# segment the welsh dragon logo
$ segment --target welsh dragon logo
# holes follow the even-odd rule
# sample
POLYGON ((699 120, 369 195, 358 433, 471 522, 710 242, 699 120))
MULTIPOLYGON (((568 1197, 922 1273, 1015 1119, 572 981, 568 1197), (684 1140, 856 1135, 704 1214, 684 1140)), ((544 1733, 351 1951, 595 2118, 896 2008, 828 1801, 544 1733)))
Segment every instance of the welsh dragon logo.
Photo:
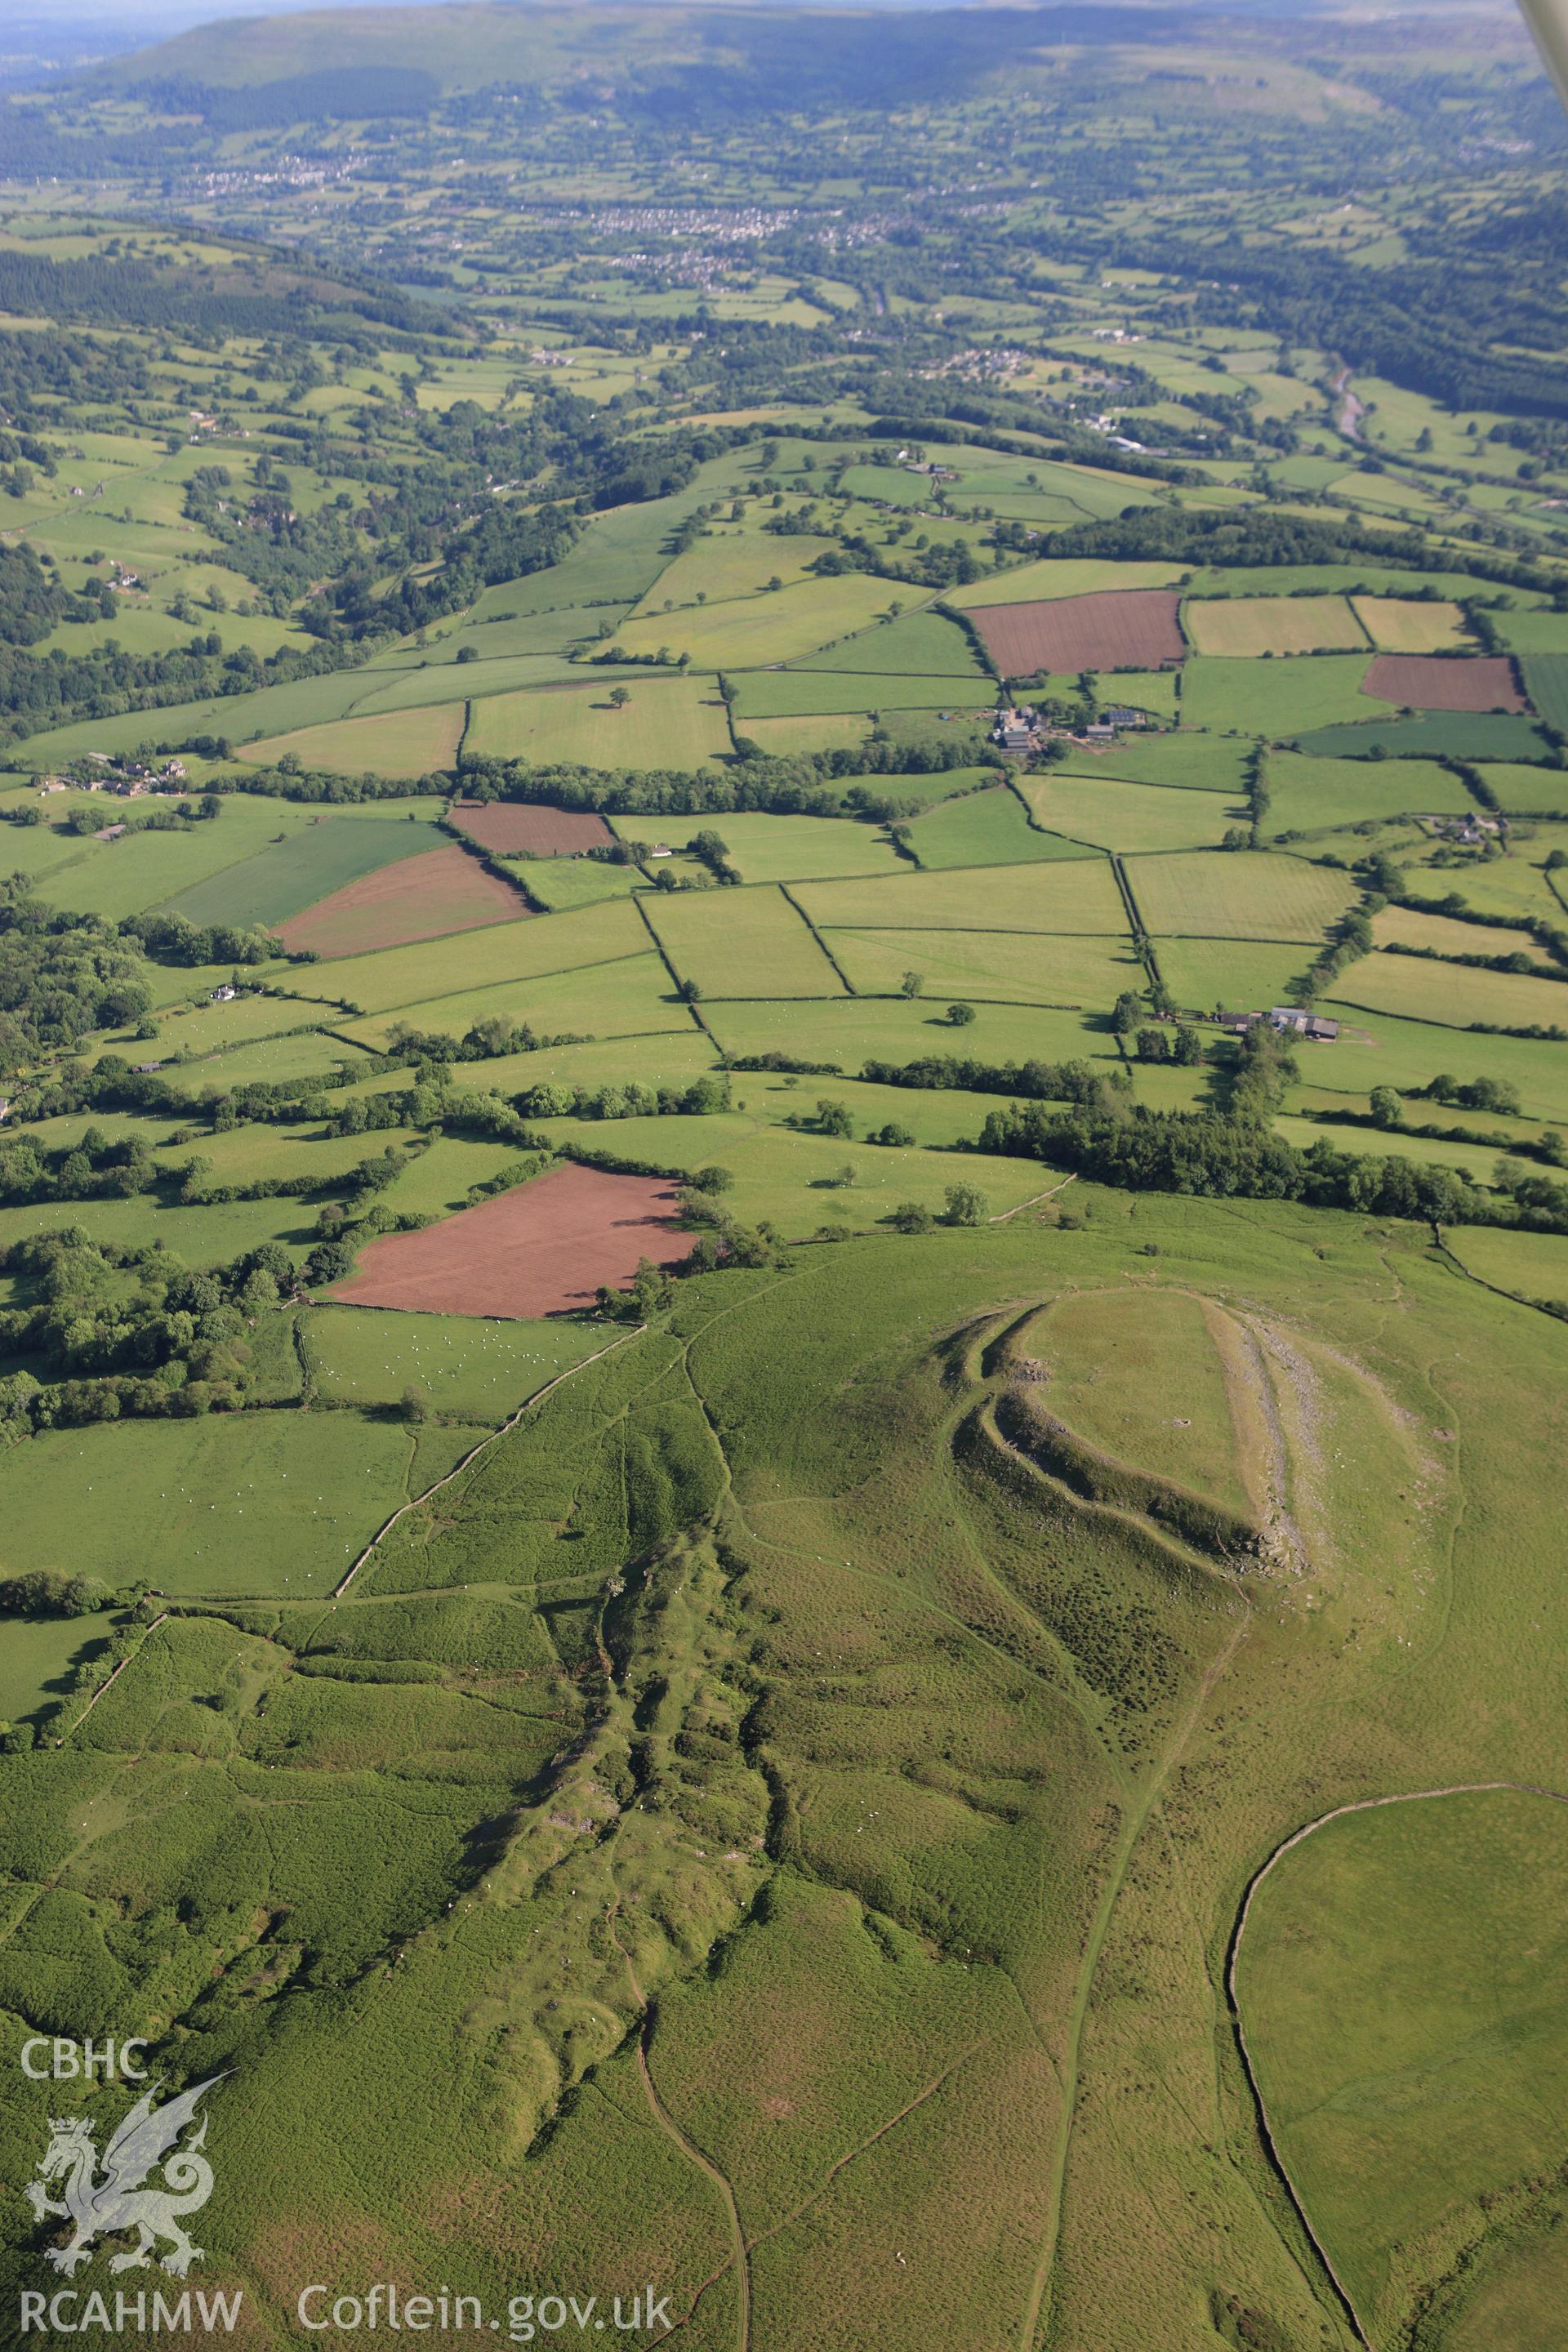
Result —
POLYGON ((47 2249, 46 2260, 68 2277, 91 2258, 97 2237, 135 2231, 139 2243, 113 2256, 109 2268, 115 2273, 147 2266, 160 2240, 170 2242, 170 2251, 160 2258, 163 2271, 182 2279, 204 2253, 183 2228, 183 2218, 200 2210, 213 2192, 215 2175, 202 2150, 208 2123, 205 2115, 185 2147, 177 2145, 205 2094, 223 2076, 215 2075, 157 2107, 156 2083, 121 2122, 105 2147, 100 2168, 89 2118, 50 2118, 51 2138, 26 2192, 38 2221, 58 2216, 74 2223, 74 2234, 67 2245, 47 2249), (163 2187, 143 2185, 161 2162, 163 2187), (48 2184, 64 2179, 61 2197, 49 2196, 48 2184))

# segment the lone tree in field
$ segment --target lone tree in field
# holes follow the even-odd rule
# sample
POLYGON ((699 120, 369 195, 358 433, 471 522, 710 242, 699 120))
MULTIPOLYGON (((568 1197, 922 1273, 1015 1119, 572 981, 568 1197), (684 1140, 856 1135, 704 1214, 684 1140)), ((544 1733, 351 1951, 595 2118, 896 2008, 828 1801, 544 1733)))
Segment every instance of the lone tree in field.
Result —
POLYGON ((944 1198, 944 1221, 953 1226, 974 1227, 987 1221, 990 1213, 988 1196, 972 1184, 962 1182, 948 1186, 944 1198))
POLYGON ((947 1007, 946 1017, 949 1024, 954 1027, 963 1027, 973 1024, 976 1018, 975 1008, 971 1004, 960 1002, 952 1003, 947 1007))
POLYGON ((617 711, 625 708, 631 702, 631 691, 624 685, 617 685, 611 691, 608 698, 610 707, 617 711))
POLYGON ((913 999, 919 997, 923 992, 924 982, 923 975, 910 969, 904 972, 900 984, 901 993, 907 998, 913 999))
POLYGON ((816 1125, 820 1134, 850 1139, 854 1133, 854 1122, 851 1113, 842 1102, 827 1098, 818 1100, 816 1107, 816 1125))

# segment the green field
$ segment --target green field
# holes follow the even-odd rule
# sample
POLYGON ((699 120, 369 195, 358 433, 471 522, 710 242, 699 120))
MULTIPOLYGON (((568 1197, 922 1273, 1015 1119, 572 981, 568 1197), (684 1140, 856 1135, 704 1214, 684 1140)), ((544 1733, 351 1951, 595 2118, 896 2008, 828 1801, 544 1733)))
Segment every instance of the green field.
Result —
POLYGON ((1317 757, 1278 750, 1269 755, 1267 771, 1268 808, 1263 829, 1269 835, 1290 832, 1309 833, 1423 812, 1468 814, 1478 805, 1460 779, 1431 760, 1402 759, 1379 761, 1317 757))
POLYGON ((631 683, 501 694, 473 703, 464 749, 476 757, 574 762, 597 767, 691 767, 729 751, 730 739, 723 707, 709 679, 647 678, 634 674, 631 683), (629 698, 619 708, 610 698, 619 689, 629 698))
POLYGON ((1267 853, 1193 853, 1140 858, 1129 877, 1146 928, 1153 936, 1317 941, 1328 923, 1346 909, 1354 893, 1346 878, 1297 859, 1267 853))
MULTIPOLYGON (((1375 719, 1384 707, 1360 690, 1372 656, 1332 653, 1280 661, 1197 655, 1186 664, 1183 676, 1182 712, 1184 726, 1262 736, 1272 741, 1289 740, 1335 725, 1375 719)), ((1315 740, 1304 747, 1310 750, 1331 749, 1315 740)), ((1394 739, 1385 727, 1381 737, 1392 744, 1394 739)))
POLYGON ((410 1385, 423 1389, 436 1412, 463 1423, 498 1425, 548 1381, 604 1344, 604 1334, 590 1325, 562 1322, 532 1324, 435 1316, 405 1317, 373 1309, 327 1304, 313 1307, 301 1322, 302 1344, 314 1382, 323 1398, 352 1405, 396 1404, 410 1385))
POLYGON ((1038 824, 1070 839, 1121 853, 1217 845, 1228 828, 1249 820, 1247 802, 1228 802, 1218 793, 1173 787, 1160 788, 1124 782, 1117 779, 1069 775, 1059 771, 1026 781, 1021 787, 1038 824))
MULTIPOLYGON (((1568 2077, 1559 1987, 1568 1976, 1561 1909, 1568 1888, 1568 1812, 1538 1792, 1445 1795, 1352 1813, 1318 1830, 1284 1857, 1258 1890, 1237 1960, 1237 1988, 1259 2092, 1290 2181, 1374 2340, 1392 2341, 1467 2241, 1485 2240, 1496 2200, 1498 2237, 1506 2244, 1511 2199, 1529 2207, 1521 2178, 1554 2169, 1559 2160, 1552 2113, 1568 2077), (1362 2185, 1373 2168, 1380 2195, 1369 2203, 1362 2185)), ((1545 2345, 1543 2316, 1513 2342, 1545 2345)))
POLYGON ((807 657, 798 665, 803 669, 955 678, 988 685, 990 681, 966 630, 936 611, 906 613, 897 619, 856 635, 845 644, 807 657))
POLYGON ((1560 1236, 1488 1228, 1478 1228, 1449 1235, 1447 1244, 1468 1270, 1480 1279, 1517 1297, 1568 1307, 1568 1254, 1560 1236))
POLYGON ((366 772, 381 776, 415 778, 453 767, 463 730, 463 707, 458 701, 382 715, 349 718, 321 726, 304 728, 245 743, 247 758, 269 763, 290 754, 307 767, 353 773, 366 772))
POLYGON ((729 860, 748 884, 896 872, 902 863, 880 830, 867 823, 829 818, 742 813, 726 813, 719 818, 617 816, 616 832, 626 841, 649 845, 659 842, 682 850, 696 833, 718 832, 729 853, 729 860))
POLYGON ((647 905, 647 918, 679 981, 693 982, 706 997, 812 997, 841 994, 844 985, 804 916, 779 887, 763 887, 675 895, 647 905))
POLYGON ((964 712, 995 707, 995 687, 984 677, 934 677, 796 667, 786 670, 756 670, 736 677, 733 709, 738 730, 749 720, 831 715, 855 711, 943 710, 964 712))
POLYGON ((1061 827, 1045 829, 1047 821, 1035 809, 1036 824, 1019 796, 1005 785, 995 786, 944 803, 917 818, 908 836, 921 866, 927 870, 1068 857, 1078 854, 1061 827))
POLYGON ((440 837, 430 824, 416 821, 401 825, 340 818, 317 824, 184 891, 170 902, 170 910, 195 923, 246 927, 278 923, 364 875, 440 845, 440 837))
POLYGON ((1359 758, 1373 754, 1395 760, 1447 756, 1470 761, 1528 761, 1542 757, 1550 749, 1541 730, 1526 717, 1509 714, 1449 712, 1426 717, 1337 725, 1309 719, 1290 730, 1298 749, 1313 756, 1359 758))
POLYGON ((684 652, 699 668, 748 667, 791 660, 869 626, 887 608, 890 596, 884 583, 851 573, 824 581, 801 582, 774 593, 627 621, 616 631, 612 646, 637 656, 651 656, 666 646, 677 658, 684 652))
POLYGON ((634 907, 623 898, 566 913, 522 919, 454 939, 422 942, 337 961, 324 976, 305 966, 290 979, 290 992, 322 994, 328 986, 368 1014, 466 991, 573 969, 645 951, 648 936, 634 907))
POLYGON ((1475 971, 1441 961, 1376 952, 1354 963, 1335 985, 1342 999, 1373 1011, 1463 1028, 1480 1022, 1503 1027, 1568 1026, 1568 991, 1555 980, 1488 971, 1475 971))
POLYGON ((820 926, 989 929, 1003 932, 1120 933, 1127 928, 1125 909, 1107 860, 1056 859, 1038 864, 899 877, 886 881, 850 881, 804 886, 797 895, 811 919, 820 926))
POLYGON ((920 974, 925 993, 939 1001, 947 997, 1109 1009, 1119 993, 1142 986, 1144 971, 1125 942, 1114 937, 1047 936, 938 928, 920 929, 834 928, 825 930, 825 938, 857 994, 894 993, 909 971, 920 974))

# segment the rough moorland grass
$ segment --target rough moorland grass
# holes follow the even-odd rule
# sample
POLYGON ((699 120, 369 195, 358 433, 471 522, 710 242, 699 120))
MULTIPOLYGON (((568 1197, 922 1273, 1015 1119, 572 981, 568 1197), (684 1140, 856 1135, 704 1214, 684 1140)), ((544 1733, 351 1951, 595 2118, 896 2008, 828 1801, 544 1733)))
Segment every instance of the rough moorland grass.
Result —
POLYGON ((325 977, 312 967, 300 967, 288 983, 294 992, 321 994, 327 986, 368 1014, 504 982, 589 965, 646 950, 647 936, 632 904, 621 899, 563 914, 525 919, 452 940, 424 942, 340 961, 325 977))
POLYGON ((268 763, 290 753, 307 768, 353 773, 366 771, 384 776, 414 778, 452 767, 462 733, 463 707, 456 701, 379 715, 346 719, 247 743, 247 757, 268 763))
POLYGON ((1100 559, 1043 560, 1015 567, 948 593, 942 600, 959 611, 988 604, 1037 601, 1117 590, 1170 586, 1183 579, 1182 567, 1158 562, 1121 562, 1100 559))
POLYGON ((186 889, 170 902, 171 910, 195 923, 247 926, 277 924, 365 874, 437 845, 444 839, 428 822, 392 824, 340 817, 310 826, 186 889))
POLYGON ((1436 601, 1429 603, 1387 596, 1354 596, 1349 602, 1378 651, 1415 654, 1436 653, 1458 647, 1466 642, 1463 615, 1458 604, 1436 601))
POLYGON ((1074 933, 1125 933, 1127 914, 1107 860, 1056 860, 1037 864, 959 869, 927 875, 902 875, 889 880, 805 885, 797 896, 814 921, 823 926, 921 928, 1074 933))
POLYGON ((1214 1331, 1201 1302, 1186 1294, 1147 1297, 1131 1291, 1089 1291, 1062 1298, 1030 1326, 1029 1349, 1043 1354, 1051 1372, 1047 1409, 1092 1446, 1139 1470, 1212 1497, 1234 1512, 1247 1514, 1250 1507, 1226 1370, 1214 1331), (1171 1401, 1180 1395, 1181 1415, 1172 1415, 1171 1401))
POLYGON ((719 833, 729 853, 729 861, 748 883, 765 883, 895 873, 903 864, 879 827, 857 820, 729 812, 719 816, 616 817, 616 830, 624 839, 641 844, 661 843, 683 850, 694 835, 705 831, 719 833))
POLYGON ((1269 755, 1267 774, 1268 805, 1263 825, 1264 833, 1310 832, 1411 814, 1474 812, 1477 804, 1459 778, 1430 760, 1352 761, 1278 751, 1269 755))
POLYGON ((916 819, 909 838, 922 867, 931 870, 1071 858, 1084 854, 1079 845, 1062 836, 1061 830, 1043 831, 1030 822, 1028 814, 1016 794, 1006 785, 995 785, 964 798, 947 801, 916 819))
POLYGON ((1277 2145, 1294 2187, 1375 2342, 1398 2341, 1424 2293, 1449 2271, 1459 2244, 1486 2233, 1490 2202, 1561 2161, 1557 2116, 1568 2090, 1568 1943, 1562 1927, 1568 1890, 1568 1809, 1539 1795, 1491 1790, 1383 1806, 1328 1822, 1284 1856, 1258 1891, 1238 1954, 1236 1982, 1253 2063, 1277 2145))
POLYGON ((1229 599, 1191 600, 1183 612, 1186 633, 1199 655, 1232 657, 1292 655, 1361 649, 1366 643, 1365 632, 1343 597, 1239 597, 1229 599))
POLYGON ((1117 852, 1160 851, 1219 845, 1226 830, 1247 820, 1247 805, 1214 791, 1139 785, 1110 777, 1085 777, 1055 771, 1024 780, 1021 788, 1038 824, 1061 835, 1117 852))
POLYGON ((705 997, 831 996, 843 993, 842 982, 804 918, 778 887, 763 886, 647 897, 647 914, 679 980, 694 982, 705 997))
POLYGON ((1139 858, 1130 877, 1143 924, 1152 935, 1316 941, 1326 925, 1345 910, 1356 893, 1348 877, 1294 858, 1269 853, 1194 851, 1139 858))
POLYGON ((610 700, 617 681, 492 697, 474 703, 464 750, 479 756, 606 767, 693 768, 731 749, 724 708, 710 679, 635 676, 621 682, 630 699, 618 709, 610 700))
POLYGON ((907 613, 888 623, 863 632, 847 642, 807 657, 799 667, 810 670, 847 671, 955 678, 988 683, 988 676, 978 659, 968 633, 956 623, 936 611, 907 613))
POLYGON ((1142 986, 1145 975, 1128 943, 1114 938, 928 929, 917 930, 831 929, 824 934, 855 990, 864 994, 898 992, 906 971, 917 971, 932 998, 984 999, 1110 1009, 1118 994, 1142 986))
POLYGON ((617 628, 612 645, 636 655, 650 655, 667 645, 676 656, 685 651, 700 668, 749 667, 796 658, 869 625, 887 609, 892 594, 886 583, 852 573, 801 582, 774 593, 628 621, 617 628))
POLYGON ((466 1422, 500 1423, 547 1381, 605 1343, 603 1327, 561 1320, 534 1324, 428 1315, 410 1316, 327 1303, 301 1317, 301 1336, 315 1387, 322 1396, 354 1405, 396 1404, 410 1385, 423 1390, 433 1410, 466 1422))
POLYGON ((1510 1027, 1568 1025, 1568 983, 1374 951, 1348 969, 1336 984, 1339 997, 1372 1011, 1417 1018, 1462 1029, 1479 1022, 1510 1027))

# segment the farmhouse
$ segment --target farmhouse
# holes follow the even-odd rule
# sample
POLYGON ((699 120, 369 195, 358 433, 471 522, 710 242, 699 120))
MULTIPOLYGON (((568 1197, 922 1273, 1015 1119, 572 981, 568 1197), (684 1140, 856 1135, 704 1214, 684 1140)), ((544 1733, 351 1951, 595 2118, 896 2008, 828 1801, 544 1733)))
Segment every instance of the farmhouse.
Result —
POLYGON ((1331 1042, 1338 1037, 1339 1025, 1336 1022, 1317 1016, 1301 1008, 1272 1008, 1268 1017, 1270 1024, 1276 1031, 1302 1036, 1310 1042, 1331 1042))

